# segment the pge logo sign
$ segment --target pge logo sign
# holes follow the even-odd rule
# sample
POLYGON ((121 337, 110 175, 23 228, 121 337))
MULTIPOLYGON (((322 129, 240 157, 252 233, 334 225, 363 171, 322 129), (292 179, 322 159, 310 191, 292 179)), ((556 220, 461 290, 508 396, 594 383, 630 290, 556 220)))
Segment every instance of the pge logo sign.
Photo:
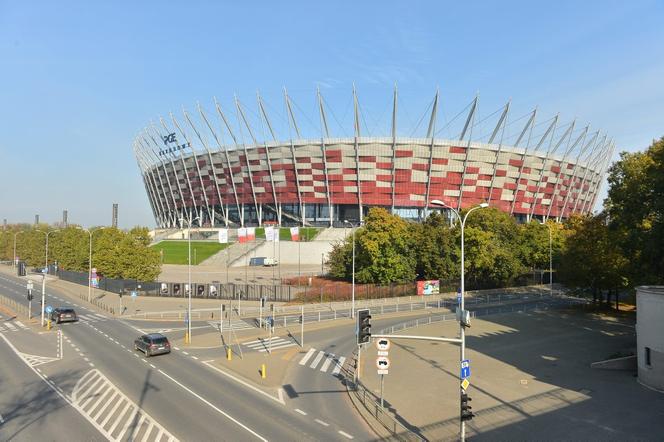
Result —
POLYGON ((177 143, 176 137, 176 133, 174 132, 162 137, 161 137, 165 146, 166 145, 173 143, 177 143))

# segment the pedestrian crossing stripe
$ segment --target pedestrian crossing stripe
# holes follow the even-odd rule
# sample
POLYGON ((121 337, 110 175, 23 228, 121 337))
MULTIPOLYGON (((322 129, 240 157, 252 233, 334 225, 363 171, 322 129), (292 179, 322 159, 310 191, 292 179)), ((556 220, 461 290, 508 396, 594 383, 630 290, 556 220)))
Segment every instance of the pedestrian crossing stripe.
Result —
POLYGON ((160 441, 164 440, 177 442, 176 438, 135 403, 125 395, 107 378, 99 371, 95 369, 88 372, 79 379, 74 388, 71 397, 72 401, 79 411, 84 414, 95 423, 106 438, 115 441, 127 440, 138 441, 160 441))
POLYGON ((81 320, 88 322, 94 322, 103 321, 108 319, 108 317, 98 314, 91 314, 87 315, 79 314, 78 317, 81 320))
POLYGON ((338 375, 342 367, 346 360, 346 357, 340 357, 334 354, 323 351, 319 351, 314 348, 310 348, 308 352, 303 356, 299 362, 299 365, 303 366, 308 365, 309 368, 323 372, 327 372, 332 366, 331 375, 338 375), (310 364, 308 364, 314 354, 316 355, 310 364))
MULTIPOLYGON (((242 320, 232 320, 231 325, 233 330, 247 330, 251 329, 252 330, 257 328, 253 326, 242 320)), ((209 325, 216 330, 220 329, 219 321, 208 321, 209 325)), ((229 326, 228 321, 224 321, 223 329, 227 331, 229 326)))
POLYGON ((27 330, 30 328, 21 322, 17 320, 13 321, 8 321, 0 323, 0 331, 12 331, 27 330))
POLYGON ((253 350, 260 352, 266 352, 270 349, 273 351, 293 346, 298 345, 294 340, 278 337, 274 337, 266 339, 260 339, 248 342, 242 344, 246 346, 253 350))

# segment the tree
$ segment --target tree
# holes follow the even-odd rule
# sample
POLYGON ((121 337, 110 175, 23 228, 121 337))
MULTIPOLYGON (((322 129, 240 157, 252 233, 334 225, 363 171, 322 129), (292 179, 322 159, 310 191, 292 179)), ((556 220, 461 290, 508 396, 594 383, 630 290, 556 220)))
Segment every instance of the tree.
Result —
POLYGON ((416 273, 420 279, 431 279, 450 280, 458 277, 459 273, 458 258, 460 253, 454 232, 450 228, 448 220, 438 213, 432 213, 422 224, 412 223, 410 227, 414 245, 414 257, 416 261, 416 273))

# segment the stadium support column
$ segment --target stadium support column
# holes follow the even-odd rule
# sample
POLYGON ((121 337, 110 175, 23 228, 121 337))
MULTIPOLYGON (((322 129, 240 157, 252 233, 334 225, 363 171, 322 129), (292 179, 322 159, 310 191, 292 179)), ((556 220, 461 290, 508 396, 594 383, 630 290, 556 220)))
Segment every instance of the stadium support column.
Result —
MULTIPOLYGON (((323 105, 323 99, 318 86, 317 88, 317 97, 321 129, 321 147, 322 151, 324 168, 326 189, 328 206, 329 218, 329 224, 332 228, 334 217, 332 199, 332 193, 329 184, 329 177, 325 139, 330 137, 323 105)), ((289 104, 288 108, 291 115, 290 106, 289 104)), ((299 194, 299 186, 298 188, 298 196, 299 194)))
POLYGON ((361 181, 359 161, 359 139, 361 135, 360 128, 360 123, 359 106, 355 86, 353 83, 353 93, 354 115, 354 145, 355 151, 356 173, 357 194, 359 214, 359 223, 361 224, 363 220, 362 193, 361 195, 361 181))
POLYGON ((576 213, 577 206, 580 198, 583 194, 583 188, 590 169, 596 167, 599 163, 600 165, 603 158, 602 154, 604 147, 608 144, 606 140, 608 136, 605 134, 602 138, 600 142, 597 143, 595 148, 588 157, 585 163, 584 172, 583 176, 578 186, 579 190, 574 201, 574 204, 571 213, 572 214, 576 213))
MULTIPOLYGON (((291 159, 293 170, 295 177, 299 211, 301 220, 304 220, 303 203, 301 194, 299 174, 297 167, 297 162, 295 152, 295 147, 293 141, 292 131, 294 130, 298 138, 301 138, 299 130, 293 113, 289 96, 285 87, 283 88, 285 102, 288 114, 289 136, 291 159)), ((279 218, 279 222, 281 225, 281 211, 280 209, 279 218)))
MULTIPOLYGON (((233 173, 228 152, 210 123, 202 109, 199 106, 199 113, 205 122, 215 141, 219 150, 224 152, 224 155, 226 159, 226 165, 227 171, 225 175, 226 184, 230 180, 231 185, 239 217, 240 215, 240 205, 233 173)), ((237 147, 237 142, 234 134, 224 115, 215 97, 215 107, 218 113, 235 144, 237 147)), ((243 227, 244 223, 243 218, 240 218, 240 223, 243 227)), ((226 212, 228 215, 228 206, 226 212)))
MULTIPOLYGON (((557 195, 559 187, 561 174, 568 157, 571 152, 578 144, 583 138, 584 141, 581 143, 585 142, 585 135, 586 137, 589 127, 590 126, 586 126, 585 128, 577 138, 574 143, 570 145, 569 142, 562 158, 559 162, 559 170, 557 174, 553 192, 552 196, 552 200, 547 213, 545 221, 549 219, 553 207, 556 203, 557 195)), ((560 214, 560 210, 558 208, 558 215, 560 214)))
MULTIPOLYGON (((190 203, 194 212, 198 211, 193 193, 193 188, 191 183, 182 151, 180 149, 179 154, 183 170, 182 171, 185 177, 185 179, 189 193, 190 203)), ((171 129, 167 127, 164 119, 160 117, 160 121, 164 130, 166 130, 168 134, 172 133, 171 129)), ((190 208, 189 212, 189 216, 188 220, 191 223, 195 217, 192 216, 192 211, 190 208)), ((200 222, 200 218, 198 214, 195 216, 199 218, 199 224, 200 222)), ((187 205, 186 203, 183 199, 183 204, 187 205)))
MULTIPOLYGON (((601 172, 597 174, 597 180, 595 184, 592 192, 590 193, 591 197, 591 203, 588 209, 588 213, 590 213, 595 205, 596 199, 602 184, 604 180, 603 179, 606 172, 609 164, 614 152, 615 148, 615 143, 612 141, 611 146, 607 152, 602 170, 601 172)), ((585 202, 581 210, 581 213, 585 213, 586 208, 585 202)))
MULTIPOLYGON (((243 150, 245 155, 245 160, 253 199, 256 212, 258 214, 259 210, 258 203, 256 197, 252 171, 247 148, 246 143, 242 143, 243 150)), ((249 130, 251 136, 254 138, 243 111, 237 96, 235 96, 234 99, 237 111, 240 116, 249 130)), ((262 221, 259 217, 259 224, 260 226, 262 221)))
MULTIPOLYGON (((269 176, 272 189, 272 193, 274 205, 274 212, 278 215, 277 205, 279 204, 277 199, 276 188, 274 180, 271 159, 269 153, 269 148, 266 141, 264 141, 265 154, 268 167, 269 176)), ((259 108, 271 135, 272 139, 275 143, 278 141, 268 117, 265 111, 262 100, 259 93, 257 91, 257 99, 259 108)))
POLYGON ((500 129, 501 137, 498 148, 496 152, 493 168, 492 178, 490 184, 489 192, 487 200, 487 203, 490 203, 494 187, 499 158, 502 148, 505 131, 507 124, 510 106, 511 106, 511 99, 505 106, 505 108, 490 138, 489 137, 488 145, 493 143, 498 132, 500 129))
POLYGON ((532 114, 521 133, 515 144, 517 147, 522 138, 528 130, 528 138, 526 146, 523 153, 521 157, 521 162, 517 176, 515 188, 513 195, 513 198, 510 210, 510 215, 512 215, 517 201, 520 183, 523 167, 528 150, 531 142, 533 129, 536 118, 537 108, 535 108, 532 114))
POLYGON ((433 152, 435 141, 436 118, 439 98, 439 91, 437 88, 432 105, 432 110, 428 127, 426 139, 430 139, 429 150, 429 156, 427 172, 427 177, 425 201, 424 214, 423 218, 427 218, 428 214, 430 199, 431 174, 433 158, 433 152))
POLYGON ((150 158, 150 153, 153 151, 148 147, 148 143, 143 135, 141 135, 139 140, 137 137, 138 152, 142 153, 143 159, 149 170, 155 183, 158 181, 161 189, 161 193, 166 204, 166 209, 164 209, 168 214, 169 227, 175 226, 175 219, 176 205, 173 193, 169 182, 169 192, 167 193, 162 180, 159 170, 157 170, 156 176, 158 177, 155 181, 154 174, 155 176, 154 169, 156 165, 157 169, 160 162, 161 163, 163 172, 168 180, 168 177, 165 168, 165 164, 161 158, 155 156, 154 161, 150 158), (169 201, 169 194, 173 202, 173 208, 171 208, 169 201))
POLYGON ((396 130, 397 124, 397 104, 398 92, 396 83, 395 82, 393 97, 392 127, 392 163, 391 184, 392 188, 391 199, 391 213, 394 214, 395 212, 395 183, 396 161, 396 145, 397 134, 396 130))
POLYGON ((587 150, 590 146, 595 144, 599 135, 598 131, 593 134, 589 142, 582 146, 577 155, 572 171, 571 175, 568 175, 569 179, 569 183, 566 187, 566 195, 557 221, 560 222, 561 219, 565 217, 565 210, 567 207, 568 203, 576 177, 576 172, 581 157, 587 150))
POLYGON ((533 201, 529 213, 529 219, 533 218, 537 201, 537 197, 539 192, 545 169, 549 156, 554 153, 558 148, 564 137, 562 137, 556 145, 552 151, 553 140, 555 137, 555 132, 557 128, 557 123, 559 119, 559 114, 557 114, 554 119, 553 126, 546 153, 544 157, 537 184, 533 196, 533 201))
MULTIPOLYGON (((224 219, 224 223, 227 228, 228 225, 228 216, 223 204, 223 200, 219 189, 219 185, 217 181, 217 172, 212 156, 211 151, 208 144, 201 135, 199 131, 193 123, 188 113, 184 111, 185 118, 203 146, 207 153, 209 164, 213 174, 213 181, 221 211, 222 217, 224 219)), ((196 103, 200 113, 201 108, 200 103, 196 103)), ((214 227, 214 219, 212 223, 214 227)))
POLYGON ((475 98, 461 134, 460 140, 463 140, 467 131, 468 131, 468 140, 465 151, 460 187, 459 188, 459 196, 457 206, 457 210, 461 211, 464 184, 469 153, 471 146, 473 129, 475 122, 475 116, 479 98, 479 92, 475 98))
MULTIPOLYGON (((209 202, 207 197, 207 193, 202 178, 200 167, 198 163, 198 158, 195 151, 194 147, 190 140, 177 121, 173 114, 171 112, 171 118, 175 126, 178 130, 186 142, 191 151, 193 156, 193 160, 196 167, 196 171, 199 179, 199 183, 201 188, 201 192, 203 195, 203 202, 205 205, 209 221, 210 219, 211 226, 214 226, 214 216, 211 210, 209 202)), ((203 226, 203 218, 202 213, 199 213, 199 226, 203 226)), ((183 112, 186 114, 183 108, 183 112)))

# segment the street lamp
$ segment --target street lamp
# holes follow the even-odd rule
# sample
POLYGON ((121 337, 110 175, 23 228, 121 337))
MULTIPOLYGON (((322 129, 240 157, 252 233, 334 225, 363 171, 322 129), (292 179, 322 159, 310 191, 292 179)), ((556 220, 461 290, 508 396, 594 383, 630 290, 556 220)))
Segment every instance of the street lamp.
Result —
MULTIPOLYGON (((489 207, 488 203, 482 203, 470 209, 462 219, 459 211, 449 206, 441 200, 432 200, 430 204, 447 208, 451 210, 457 217, 461 225, 461 269, 460 302, 459 309, 462 316, 465 306, 464 302, 465 284, 464 266, 465 264, 464 247, 464 231, 466 221, 470 213, 477 209, 489 207)), ((461 341, 460 350, 460 364, 465 360, 465 329, 462 321, 460 321, 460 337, 461 341)), ((460 418, 460 440, 463 442, 465 439, 465 421, 460 418)), ((461 386, 460 395, 460 400, 463 400, 463 395, 465 394, 465 390, 461 386)), ((460 374, 459 382, 463 381, 460 374)))
POLYGON ((192 331, 191 324, 192 303, 191 298, 192 289, 191 272, 191 224, 193 221, 200 220, 200 217, 197 217, 192 220, 185 220, 184 218, 180 218, 180 226, 182 229, 182 223, 187 222, 188 230, 187 228, 188 250, 188 306, 187 327, 187 331, 185 337, 185 343, 191 343, 191 335, 192 331))
POLYGON ((85 231, 89 234, 89 258, 88 263, 89 261, 88 282, 88 302, 91 302, 92 290, 91 276, 92 264, 92 237, 94 232, 104 230, 102 229, 107 229, 110 227, 100 227, 94 230, 85 229, 79 226, 75 226, 77 229, 85 231))
POLYGON ((22 231, 18 231, 14 233, 13 255, 14 259, 13 262, 13 266, 16 267, 16 247, 17 235, 21 233, 25 233, 22 231))
POLYGON ((552 287, 552 225, 549 223, 543 221, 539 224, 545 225, 548 227, 549 233, 549 280, 550 278, 549 284, 550 292, 549 296, 552 296, 553 292, 552 287))
POLYGON ((352 231, 352 297, 351 314, 351 318, 355 318, 355 230, 359 223, 355 224, 347 220, 344 220, 344 226, 347 222, 351 227, 352 231))
POLYGON ((46 279, 46 275, 48 272, 48 239, 50 234, 60 231, 56 229, 47 232, 40 230, 34 230, 38 232, 45 234, 45 267, 42 272, 42 289, 41 312, 41 325, 43 328, 45 321, 45 297, 46 279))

